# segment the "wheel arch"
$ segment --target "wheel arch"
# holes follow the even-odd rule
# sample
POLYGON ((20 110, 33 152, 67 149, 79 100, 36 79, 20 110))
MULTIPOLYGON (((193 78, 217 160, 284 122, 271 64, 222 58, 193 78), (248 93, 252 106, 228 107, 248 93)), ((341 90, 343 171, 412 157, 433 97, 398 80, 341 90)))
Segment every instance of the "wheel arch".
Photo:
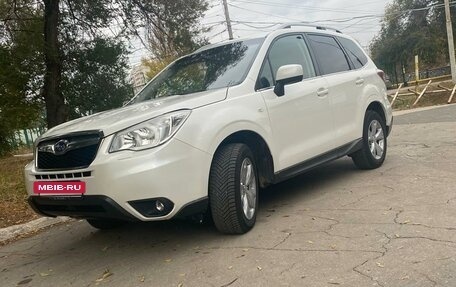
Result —
POLYGON ((370 110, 377 112, 382 118, 386 123, 386 113, 384 108, 382 104, 378 101, 372 101, 367 107, 365 111, 366 113, 369 109, 370 110))
POLYGON ((241 143, 247 145, 252 152, 255 158, 254 159, 257 167, 259 178, 259 182, 261 187, 265 187, 269 185, 273 182, 274 176, 274 163, 272 154, 269 146, 264 138, 259 134, 254 131, 250 130, 241 130, 232 133, 224 138, 219 144, 214 153, 214 156, 220 148, 228 144, 235 143, 241 143))

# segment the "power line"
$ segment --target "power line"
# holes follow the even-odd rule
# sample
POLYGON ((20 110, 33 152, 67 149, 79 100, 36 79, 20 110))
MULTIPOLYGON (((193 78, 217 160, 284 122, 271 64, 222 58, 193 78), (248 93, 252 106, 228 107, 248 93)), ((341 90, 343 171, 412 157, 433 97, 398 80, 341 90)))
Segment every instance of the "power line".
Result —
POLYGON ((300 21, 302 20, 295 19, 288 17, 281 16, 267 13, 253 10, 244 7, 240 7, 236 5, 232 4, 228 4, 228 5, 233 7, 239 9, 252 12, 255 13, 263 15, 270 16, 278 18, 285 19, 289 21, 291 20, 296 21, 300 21))
POLYGON ((255 0, 235 0, 236 2, 252 4, 260 5, 264 6, 281 7, 293 9, 301 9, 317 11, 324 12, 335 12, 352 14, 355 13, 367 13, 371 11, 368 11, 364 10, 342 9, 326 8, 315 6, 308 6, 294 5, 292 6, 288 4, 282 3, 265 1, 255 0))

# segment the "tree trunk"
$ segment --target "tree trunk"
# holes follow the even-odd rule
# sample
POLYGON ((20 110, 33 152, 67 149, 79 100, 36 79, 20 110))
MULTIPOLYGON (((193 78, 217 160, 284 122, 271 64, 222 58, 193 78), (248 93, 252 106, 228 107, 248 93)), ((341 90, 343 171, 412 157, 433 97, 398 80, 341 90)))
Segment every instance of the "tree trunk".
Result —
POLYGON ((395 84, 398 85, 399 85, 398 75, 397 70, 397 66, 398 65, 394 64, 394 70, 395 84))
POLYGON ((59 0, 44 0, 45 7, 44 20, 44 28, 45 48, 44 46, 46 70, 44 80, 43 95, 45 102, 48 129, 61 123, 65 122, 67 113, 65 103, 60 89, 61 77, 61 62, 58 38, 59 10, 59 0))

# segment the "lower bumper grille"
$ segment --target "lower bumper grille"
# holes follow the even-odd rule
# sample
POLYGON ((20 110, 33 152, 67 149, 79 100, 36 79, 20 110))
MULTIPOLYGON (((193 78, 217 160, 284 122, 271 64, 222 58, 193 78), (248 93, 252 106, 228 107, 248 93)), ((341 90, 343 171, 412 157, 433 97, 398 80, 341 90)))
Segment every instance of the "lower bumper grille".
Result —
POLYGON ((80 178, 91 177, 92 173, 91 171, 86 171, 88 172, 67 173, 61 174, 45 174, 35 175, 35 178, 39 180, 42 179, 76 179, 80 178))
POLYGON ((127 221, 136 221, 138 220, 127 212, 109 197, 98 195, 91 195, 87 196, 31 196, 28 200, 32 208, 38 213, 47 216, 55 217, 56 216, 68 216, 76 218, 89 219, 103 219, 103 218, 124 220, 127 221))

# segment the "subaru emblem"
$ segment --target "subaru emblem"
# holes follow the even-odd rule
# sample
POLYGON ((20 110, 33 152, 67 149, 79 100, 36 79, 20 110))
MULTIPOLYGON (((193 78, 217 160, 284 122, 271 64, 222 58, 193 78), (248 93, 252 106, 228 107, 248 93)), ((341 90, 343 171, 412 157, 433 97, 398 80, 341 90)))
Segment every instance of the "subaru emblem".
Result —
POLYGON ((60 140, 54 144, 53 149, 55 155, 60 155, 64 154, 67 150, 69 145, 69 141, 64 139, 63 139, 61 140, 60 140))

